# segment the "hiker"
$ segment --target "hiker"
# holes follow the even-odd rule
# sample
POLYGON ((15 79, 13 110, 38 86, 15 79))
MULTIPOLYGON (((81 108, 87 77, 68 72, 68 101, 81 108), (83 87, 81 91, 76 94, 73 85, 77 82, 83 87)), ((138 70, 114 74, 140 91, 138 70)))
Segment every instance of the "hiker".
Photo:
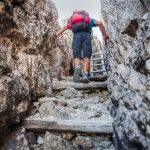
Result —
POLYGON ((72 30, 73 34, 73 40, 72 44, 73 54, 73 61, 74 71, 73 80, 76 82, 80 82, 80 78, 82 75, 82 82, 87 83, 89 82, 88 76, 89 74, 90 60, 92 53, 91 37, 92 27, 99 27, 103 35, 104 40, 106 40, 108 39, 108 35, 106 32, 105 28, 102 23, 94 19, 90 18, 89 19, 89 15, 86 11, 82 10, 78 10, 80 11, 74 11, 73 14, 68 21, 67 25, 55 33, 55 37, 57 37, 61 34, 68 29, 72 30), (82 72, 81 69, 81 51, 83 48, 83 63, 82 72))

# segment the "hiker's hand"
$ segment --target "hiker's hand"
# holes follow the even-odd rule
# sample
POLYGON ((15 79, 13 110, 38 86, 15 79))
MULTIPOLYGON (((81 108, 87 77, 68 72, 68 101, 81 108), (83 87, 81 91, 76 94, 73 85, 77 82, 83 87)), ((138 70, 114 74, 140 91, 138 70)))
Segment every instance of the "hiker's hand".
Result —
POLYGON ((57 38, 57 36, 55 32, 52 36, 52 39, 55 41, 57 38))
POLYGON ((109 39, 109 37, 107 33, 106 33, 102 36, 104 37, 104 41, 110 40, 109 39))
POLYGON ((57 37, 55 32, 50 38, 51 42, 54 43, 55 42, 57 37))

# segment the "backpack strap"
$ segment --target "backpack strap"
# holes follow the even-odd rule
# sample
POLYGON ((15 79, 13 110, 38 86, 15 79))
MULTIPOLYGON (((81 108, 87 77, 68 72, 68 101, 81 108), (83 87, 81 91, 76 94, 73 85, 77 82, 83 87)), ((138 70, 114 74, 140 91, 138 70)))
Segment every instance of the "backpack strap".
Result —
POLYGON ((72 23, 71 16, 68 20, 67 24, 67 28, 70 29, 71 29, 72 23))
POLYGON ((70 28, 72 31, 72 23, 73 25, 72 19, 72 15, 70 18, 71 27, 70 28))

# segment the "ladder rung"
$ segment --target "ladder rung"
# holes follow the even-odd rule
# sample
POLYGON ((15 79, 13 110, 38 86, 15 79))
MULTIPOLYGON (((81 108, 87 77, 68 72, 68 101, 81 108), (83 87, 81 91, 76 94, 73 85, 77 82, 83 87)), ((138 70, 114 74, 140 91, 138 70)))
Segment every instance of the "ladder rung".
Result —
POLYGON ((90 67, 93 67, 105 65, 106 64, 92 64, 94 65, 90 65, 90 67))
POLYGON ((92 58, 103 58, 104 57, 103 54, 101 55, 92 55, 92 58))
POLYGON ((93 58, 95 59, 91 59, 91 61, 103 60, 105 59, 103 58, 93 58))
POLYGON ((101 53, 93 53, 92 56, 95 55, 93 56, 98 55, 104 55, 101 53))
POLYGON ((90 71, 90 73, 99 73, 106 72, 106 70, 99 70, 95 71, 90 71))

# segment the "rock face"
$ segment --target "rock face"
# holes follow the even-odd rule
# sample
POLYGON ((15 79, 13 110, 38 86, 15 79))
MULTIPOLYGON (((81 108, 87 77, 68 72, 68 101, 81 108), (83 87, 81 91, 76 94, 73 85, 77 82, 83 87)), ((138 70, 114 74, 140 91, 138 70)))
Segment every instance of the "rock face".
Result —
POLYGON ((114 118, 114 125, 115 141, 116 149, 120 150, 121 149, 127 150, 131 149, 142 150, 140 149, 149 150, 150 148, 150 110, 150 80, 149 76, 150 45, 150 2, 147 0, 126 0, 128 1, 118 0, 115 1, 111 0, 102 0, 102 13, 107 25, 107 29, 110 35, 112 43, 109 52, 110 65, 111 69, 109 76, 109 96, 113 104, 112 109, 112 114, 114 118))
POLYGON ((35 100, 40 97, 52 95, 52 90, 51 79, 54 75, 56 79, 68 75, 70 67, 70 60, 68 49, 66 49, 64 44, 60 40, 54 41, 51 37, 54 32, 60 28, 57 21, 58 16, 57 11, 54 4, 49 0, 41 0, 37 1, 33 0, 29 1, 25 0, 1 0, 0 3, 0 128, 10 124, 18 123, 27 110, 31 100, 35 100))
POLYGON ((93 135, 92 137, 90 136, 80 135, 76 135, 70 139, 67 139, 62 136, 64 135, 56 134, 55 134, 47 132, 44 138, 44 144, 39 148, 43 147, 41 148, 45 150, 52 149, 61 149, 78 150, 82 150, 80 149, 89 150, 98 150, 96 149, 102 150, 106 149, 107 150, 114 150, 114 146, 113 146, 112 142, 109 141, 109 136, 107 137, 97 137, 93 135))
POLYGON ((19 149, 26 150, 30 150, 29 144, 27 139, 27 135, 25 129, 26 128, 18 128, 16 131, 12 132, 10 136, 7 138, 10 140, 5 139, 8 141, 1 147, 1 150, 18 150, 16 149, 21 150, 19 149))

